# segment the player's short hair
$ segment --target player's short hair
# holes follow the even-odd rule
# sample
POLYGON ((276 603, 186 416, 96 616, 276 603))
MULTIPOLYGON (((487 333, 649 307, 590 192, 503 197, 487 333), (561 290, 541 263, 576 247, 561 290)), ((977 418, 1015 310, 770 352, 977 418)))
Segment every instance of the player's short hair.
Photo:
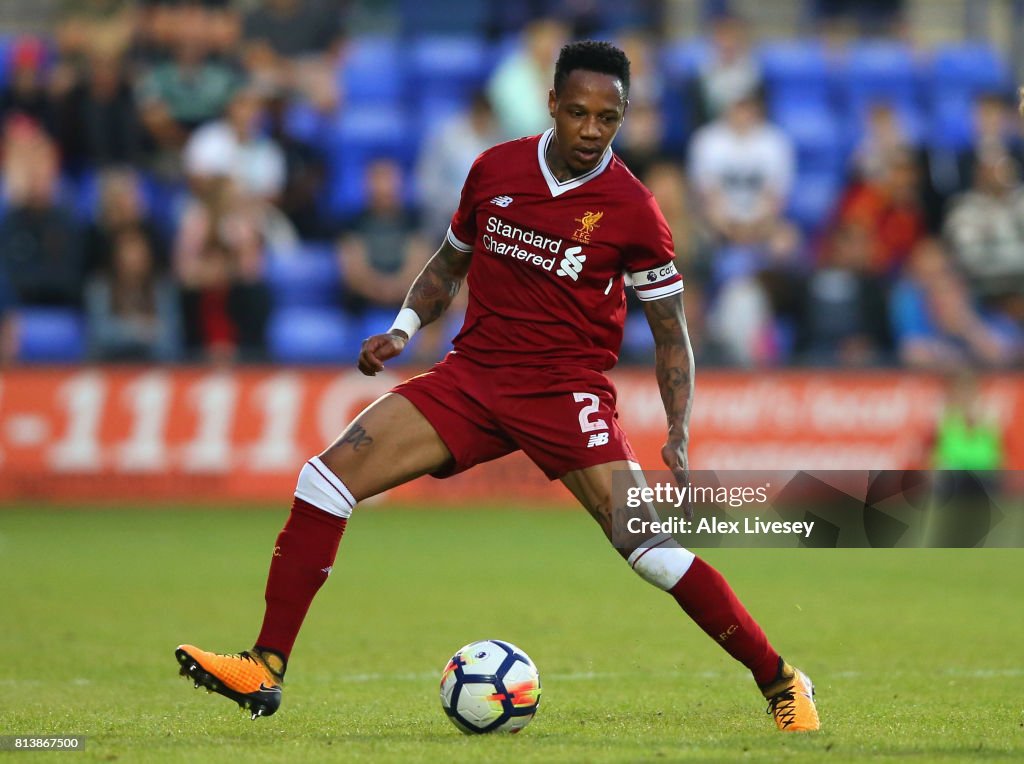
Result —
POLYGON ((622 84, 624 98, 628 98, 630 83, 630 62, 624 52, 609 42, 588 40, 569 43, 562 48, 556 64, 554 78, 554 88, 556 95, 560 94, 571 72, 577 70, 585 70, 610 75, 619 79, 622 84))

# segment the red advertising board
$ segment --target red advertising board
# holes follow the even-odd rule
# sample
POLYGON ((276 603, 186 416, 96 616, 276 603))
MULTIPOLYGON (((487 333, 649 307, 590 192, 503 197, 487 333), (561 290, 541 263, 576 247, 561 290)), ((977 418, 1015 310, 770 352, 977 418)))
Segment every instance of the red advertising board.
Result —
MULTIPOLYGON (((0 375, 0 501, 109 501, 288 502, 300 464, 330 442, 353 415, 403 377, 390 373, 368 379, 357 372, 276 368, 247 368, 234 370, 86 367, 67 369, 15 369, 0 375)), ((942 381, 928 376, 893 373, 747 373, 707 372, 699 374, 692 424, 691 465, 694 469, 899 469, 919 466, 923 447, 943 402, 942 381)), ((557 484, 551 484, 521 455, 513 455, 442 483, 425 477, 391 493, 394 499, 453 503, 489 499, 568 501, 568 494, 557 484)), ((620 417, 645 468, 657 469, 666 424, 653 371, 623 371, 613 374, 619 393, 620 417)), ((1006 425, 1009 469, 1024 469, 1024 377, 1003 374, 984 379, 982 401, 988 412, 1006 425)))

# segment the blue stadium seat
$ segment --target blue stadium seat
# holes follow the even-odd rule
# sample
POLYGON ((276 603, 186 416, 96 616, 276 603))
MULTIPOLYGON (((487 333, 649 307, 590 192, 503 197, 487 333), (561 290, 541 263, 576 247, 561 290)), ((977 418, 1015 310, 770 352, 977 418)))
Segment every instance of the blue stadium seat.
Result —
POLYGON ((390 106, 378 105, 347 109, 338 119, 332 132, 328 153, 328 185, 325 203, 327 214, 346 217, 362 209, 365 197, 364 178, 366 165, 376 157, 390 157, 406 166, 414 160, 419 144, 404 110, 390 106))
POLYGON ((773 111, 773 120, 793 141, 796 146, 799 172, 804 173, 822 172, 839 173, 846 165, 848 143, 843 124, 830 109, 814 102, 786 102, 779 103, 773 111))
POLYGON ((267 259, 266 277, 276 308, 309 306, 324 307, 338 305, 341 282, 341 277, 332 248, 328 245, 306 245, 293 252, 273 252, 267 259))
POLYGON ((394 308, 372 307, 365 310, 360 316, 353 319, 353 330, 360 341, 372 335, 387 331, 392 324, 398 311, 394 308))
POLYGON ((687 92, 684 83, 667 83, 662 93, 660 101, 660 108, 665 130, 664 137, 664 148, 671 153, 683 154, 690 136, 694 128, 693 122, 692 101, 687 92))
POLYGON ((440 90, 446 93, 466 94, 483 85, 495 63, 495 59, 482 39, 474 35, 429 34, 415 38, 409 51, 408 75, 412 92, 420 94, 427 90, 440 90))
POLYGON ((270 357, 273 361, 281 363, 311 364, 326 363, 344 363, 353 361, 358 356, 358 340, 341 309, 325 307, 295 307, 276 309, 271 316, 267 333, 270 357))
POLYGON ((989 45, 982 43, 962 43, 939 46, 933 53, 930 69, 929 88, 933 94, 954 91, 959 91, 976 95, 983 92, 1000 92, 1009 90, 1012 82, 1008 65, 999 52, 989 45))
POLYGON ((817 233, 829 221, 839 199, 842 181, 841 176, 831 173, 812 173, 798 175, 791 193, 787 208, 787 216, 801 227, 807 233, 817 233))
POLYGON ((937 98, 933 101, 928 129, 927 142, 934 148, 958 151, 964 150, 971 146, 974 140, 975 132, 972 97, 959 93, 937 98))
POLYGON ((0 38, 0 88, 7 88, 10 70, 11 56, 11 51, 13 44, 13 38, 4 34, 0 38))
POLYGON ((424 126, 424 137, 429 135, 450 119, 459 114, 463 113, 468 109, 471 98, 471 94, 429 91, 423 91, 417 101, 417 117, 419 124, 424 126))
POLYGON ((330 120, 306 101, 294 100, 288 106, 284 118, 284 132, 290 137, 302 143, 313 146, 322 146, 328 141, 330 128, 330 120))
POLYGON ((857 43, 852 48, 839 77, 848 109, 854 118, 862 118, 872 102, 883 102, 897 104, 907 108, 919 107, 919 96, 920 68, 910 48, 902 43, 875 40, 857 43))
POLYGON ((1007 62, 991 46, 981 43, 961 43, 938 47, 932 57, 927 79, 927 98, 931 109, 928 142, 939 149, 965 150, 974 139, 973 110, 974 99, 986 93, 1006 93, 1012 89, 1012 80, 1007 62))
POLYGON ((19 360, 28 363, 71 363, 81 361, 85 354, 85 334, 84 319, 77 310, 66 308, 23 307, 17 310, 17 322, 19 334, 19 360))
POLYGON ((813 40, 789 40, 768 43, 760 47, 758 55, 769 92, 773 98, 790 99, 799 98, 826 104, 831 96, 833 68, 820 42, 813 40))
POLYGON ((405 63, 402 48, 395 37, 366 35, 354 38, 339 68, 339 83, 347 106, 384 103, 397 105, 405 95, 405 63))
POLYGON ((654 348, 654 340, 649 325, 643 312, 635 309, 628 311, 625 322, 622 346, 620 352, 620 357, 624 362, 633 363, 643 361, 653 358, 654 348))
POLYGON ((408 122, 405 110, 389 104, 346 108, 336 119, 332 132, 332 151, 344 153, 357 153, 365 155, 383 155, 403 157, 415 156, 416 138, 408 122))
POLYGON ((660 61, 662 71, 668 80, 678 82, 689 80, 697 73, 701 65, 710 60, 711 54, 711 47, 707 40, 701 39, 691 39, 672 42, 663 47, 661 51, 660 61))

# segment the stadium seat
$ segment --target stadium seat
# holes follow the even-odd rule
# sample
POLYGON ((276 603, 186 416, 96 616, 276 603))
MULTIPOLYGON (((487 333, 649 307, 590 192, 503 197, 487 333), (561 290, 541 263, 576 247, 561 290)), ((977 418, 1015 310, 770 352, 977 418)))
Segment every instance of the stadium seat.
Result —
POLYGON ((295 100, 289 103, 284 118, 284 132, 291 138, 307 145, 318 146, 324 145, 328 140, 328 133, 330 129, 330 120, 306 101, 295 100))
POLYGON ((358 106, 368 104, 399 104, 405 94, 405 63, 402 48, 395 37, 366 35, 354 38, 339 68, 339 84, 346 106, 358 106))
POLYGON ((926 139, 932 148, 960 151, 967 149, 973 143, 975 132, 973 110, 973 98, 963 94, 949 94, 935 99, 932 106, 926 139))
POLYGON ((660 98, 660 108, 664 125, 664 148, 670 153, 681 155, 685 153, 686 146, 693 130, 692 100, 687 92, 684 83, 666 83, 660 98))
POLYGON ((627 312, 624 328, 623 340, 620 352, 620 357, 623 362, 630 363, 644 362, 653 358, 654 348, 654 340, 649 325, 643 312, 639 310, 634 309, 627 312))
POLYGON ((273 252, 267 259, 266 277, 276 308, 309 306, 324 307, 338 305, 341 277, 333 250, 329 245, 306 245, 293 252, 273 252))
POLYGON ((839 199, 842 181, 841 176, 831 173, 810 173, 798 175, 791 192, 786 211, 787 217, 800 226, 803 231, 812 234, 819 232, 829 220, 839 199))
POLYGON ((415 140, 404 109, 389 104, 347 108, 336 119, 332 133, 332 150, 344 153, 376 154, 394 156, 411 157, 415 155, 415 140))
POLYGON ((846 163, 848 143, 843 124, 828 107, 813 101, 803 102, 783 101, 773 109, 773 120, 793 141, 796 147, 799 173, 817 172, 841 172, 846 163))
POLYGON ((900 43, 874 40, 857 43, 852 48, 840 73, 839 79, 847 108, 855 119, 861 119, 873 102, 884 102, 894 104, 906 109, 915 109, 920 105, 919 92, 920 68, 909 47, 900 43))
POLYGON ((428 90, 467 95, 484 84, 495 62, 494 58, 484 41, 477 36, 448 34, 442 35, 429 34, 417 37, 412 43, 409 52, 408 75, 412 93, 421 94, 428 90))
POLYGON ((455 116, 464 113, 468 108, 472 97, 467 94, 424 91, 417 100, 417 118, 420 124, 424 126, 424 137, 430 135, 455 116))
POLYGON ((767 43, 758 49, 758 56, 769 92, 772 98, 793 100, 797 98, 824 104, 830 100, 833 68, 821 44, 815 40, 792 40, 767 43))
POLYGON ((933 53, 929 74, 929 88, 932 94, 954 91, 959 91, 976 95, 983 92, 1002 92, 1010 89, 1012 82, 1008 65, 999 52, 989 45, 982 43, 962 43, 939 46, 933 53))
POLYGON ((13 40, 10 36, 4 35, 0 35, 0 88, 7 88, 10 70, 11 56, 11 51, 13 44, 13 40))
POLYGON ((328 186, 326 200, 326 213, 344 218, 351 216, 362 208, 365 197, 364 178, 366 165, 376 157, 390 157, 405 165, 413 161, 419 144, 404 110, 391 106, 377 105, 347 109, 337 120, 331 135, 328 151, 328 186))
POLYGON ((973 103, 978 96, 987 93, 1003 93, 1012 90, 1012 80, 1007 62, 990 46, 978 42, 942 46, 935 50, 928 73, 926 97, 931 111, 927 139, 936 148, 958 150, 966 149, 974 138, 973 103))
POLYGON ((267 333, 270 357, 274 362, 302 364, 342 363, 354 360, 358 354, 358 341, 341 309, 325 307, 304 307, 294 306, 275 310, 271 316, 267 333))
POLYGON ((697 72, 702 64, 711 59, 711 47, 707 40, 701 39, 678 40, 662 47, 660 59, 662 72, 670 82, 683 82, 692 78, 697 72))
POLYGON ((81 361, 85 354, 85 330, 83 317, 77 310, 69 308, 24 307, 17 310, 17 323, 19 335, 19 360, 26 363, 69 363, 81 361))

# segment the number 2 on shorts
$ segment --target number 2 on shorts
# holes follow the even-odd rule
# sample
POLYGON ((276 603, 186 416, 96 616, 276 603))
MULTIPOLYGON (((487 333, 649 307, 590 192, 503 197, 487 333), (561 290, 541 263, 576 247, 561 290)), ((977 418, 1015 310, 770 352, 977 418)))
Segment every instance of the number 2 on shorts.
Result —
POLYGON ((572 394, 576 403, 588 403, 579 411, 579 420, 581 432, 585 433, 600 430, 608 430, 608 423, 603 419, 599 418, 591 420, 590 417, 598 411, 600 405, 599 398, 594 394, 582 392, 572 394))

